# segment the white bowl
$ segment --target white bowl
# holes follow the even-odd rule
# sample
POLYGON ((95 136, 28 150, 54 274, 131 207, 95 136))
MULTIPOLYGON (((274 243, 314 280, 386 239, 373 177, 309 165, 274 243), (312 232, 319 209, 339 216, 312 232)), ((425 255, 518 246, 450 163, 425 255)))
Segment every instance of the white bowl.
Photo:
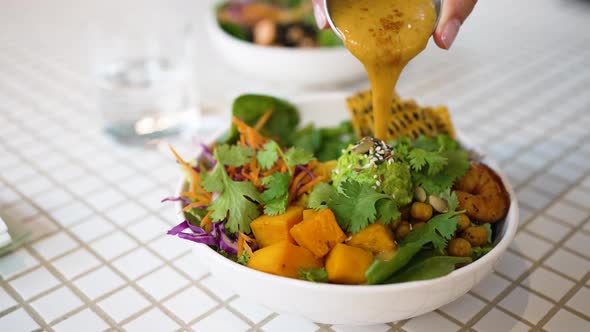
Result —
MULTIPOLYGON (((316 322, 330 324, 363 325, 383 323, 406 319, 432 311, 459 298, 476 285, 493 270, 496 262, 512 241, 517 229, 519 216, 517 199, 512 187, 505 176, 492 160, 483 160, 498 172, 511 198, 511 203, 506 220, 497 223, 498 231, 493 250, 478 260, 443 277, 430 280, 382 285, 346 285, 322 284, 276 276, 248 268, 227 259, 204 244, 195 244, 194 250, 198 257, 196 264, 204 264, 215 277, 239 295, 277 312, 300 315, 316 322)), ((335 93, 327 95, 314 96, 294 101, 301 112, 303 123, 313 122, 321 126, 335 124, 349 117, 344 104, 345 94, 335 93)), ((459 138, 466 147, 473 148, 465 138, 459 138)), ((184 179, 180 184, 179 192, 185 187, 184 179)))
POLYGON ((206 15, 206 28, 214 46, 220 55, 224 58, 226 62, 236 70, 247 75, 270 82, 287 82, 294 85, 315 86, 331 84, 347 83, 366 78, 366 74, 361 63, 343 47, 308 48, 266 47, 243 41, 232 36, 222 30, 217 21, 215 9, 211 9, 209 15, 206 15))

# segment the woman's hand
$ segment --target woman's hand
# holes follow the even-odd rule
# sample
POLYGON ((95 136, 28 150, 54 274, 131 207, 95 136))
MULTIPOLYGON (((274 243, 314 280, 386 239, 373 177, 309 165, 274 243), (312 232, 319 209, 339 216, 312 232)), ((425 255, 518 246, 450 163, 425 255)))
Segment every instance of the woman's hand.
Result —
MULTIPOLYGON (((438 24, 433 36, 434 40, 439 47, 443 49, 449 49, 453 43, 458 33, 461 26, 472 11, 478 0, 444 0, 441 16, 438 24)), ((319 27, 323 29, 328 27, 328 23, 324 12, 324 0, 313 0, 315 17, 319 27)))

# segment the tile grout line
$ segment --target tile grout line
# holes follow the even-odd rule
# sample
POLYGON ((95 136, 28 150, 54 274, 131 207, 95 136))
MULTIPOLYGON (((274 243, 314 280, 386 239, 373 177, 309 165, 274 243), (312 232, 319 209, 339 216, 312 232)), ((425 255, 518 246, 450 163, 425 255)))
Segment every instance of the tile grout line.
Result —
MULTIPOLYGON (((116 223, 112 222, 110 218, 103 214, 102 212, 90 205, 76 194, 72 192, 67 188, 64 188, 65 191, 69 193, 72 197, 77 198, 84 202, 91 210, 94 210, 94 212, 110 222, 116 228, 120 231, 129 236, 135 240, 136 239, 134 235, 128 233, 128 231, 122 226, 116 223)), ((157 267, 160 268, 164 265, 168 266, 174 270, 179 273, 190 281, 193 279, 185 273, 181 270, 180 270, 165 258, 160 256, 160 255, 148 246, 140 243, 139 247, 143 247, 145 249, 149 251, 165 263, 157 267)), ((135 280, 139 280, 141 278, 150 274, 157 269, 156 267, 149 272, 140 276, 132 281, 128 279, 126 275, 120 274, 119 276, 123 278, 123 280, 129 280, 128 282, 129 285, 145 297, 152 298, 151 294, 150 294, 145 291, 138 285, 136 285, 135 280)), ((185 323, 174 315, 170 313, 170 311, 157 301, 154 299, 150 302, 152 302, 152 306, 158 308, 172 318, 177 322, 182 322, 181 326, 185 328, 190 328, 183 324, 185 323)), ((87 250, 94 254, 98 259, 103 261, 107 264, 102 264, 109 267, 119 273, 118 269, 108 264, 108 261, 102 259, 102 256, 96 254, 93 249, 86 245, 82 246, 87 250)), ((211 297, 219 302, 224 302, 219 299, 207 288, 203 286, 198 283, 193 283, 199 288, 211 297)), ((123 325, 127 322, 135 319, 140 316, 142 311, 139 312, 131 316, 127 319, 119 323, 118 325, 123 325)), ((156 213, 155 211, 148 209, 140 202, 135 202, 151 213, 156 213)), ((53 180, 53 178, 50 174, 46 174, 43 170, 39 169, 41 174, 45 174, 45 176, 53 180)), ((138 248, 133 248, 126 252, 127 253, 123 253, 118 257, 124 256, 129 253, 137 249, 138 248)), ((117 191, 126 197, 129 196, 125 193, 118 190, 117 191)), ((56 222, 57 225, 63 229, 66 230, 62 225, 56 222)), ((244 321, 244 317, 240 314, 238 317, 244 321)), ((107 183, 112 184, 111 181, 104 179, 107 183)), ((53 219, 48 213, 47 217, 53 220, 53 219)), ((79 239, 75 236, 72 236, 77 240, 79 239)), ((9 150, 14 150, 10 147, 8 147, 9 150)), ((18 152, 12 152, 18 155, 18 152)), ((93 173, 93 170, 88 170, 92 173, 93 173)), ((68 234, 72 232, 67 230, 68 234)), ((24 157, 20 156, 21 160, 24 157)), ((14 188, 15 191, 19 189, 14 188)), ((83 242, 80 240, 78 241, 81 243, 83 242)), ((23 159, 27 160, 28 158, 23 159)), ((111 316, 106 315, 107 317, 111 316)), ((71 236, 73 234, 69 234, 71 236)))
MULTIPOLYGON (((543 263, 555 252, 550 250, 539 259, 532 262, 532 265, 517 278, 511 282, 508 287, 501 292, 465 325, 467 327, 471 327, 482 318, 493 308, 499 308, 498 304, 502 300, 512 291, 521 285, 522 281, 526 279, 530 274, 540 266, 544 267, 543 263)), ((564 243, 584 225, 584 222, 571 229, 571 230, 559 241, 552 245, 552 249, 558 249, 562 247, 564 243)), ((576 287, 581 283, 578 281, 573 287, 576 287)), ((544 316, 547 321, 552 317, 544 316)), ((519 321, 525 321, 524 318, 520 318, 519 321)), ((590 175, 590 171, 586 173, 590 175)), ((531 325, 536 326, 536 323, 531 325)), ((558 305, 552 306, 557 307, 558 305)))

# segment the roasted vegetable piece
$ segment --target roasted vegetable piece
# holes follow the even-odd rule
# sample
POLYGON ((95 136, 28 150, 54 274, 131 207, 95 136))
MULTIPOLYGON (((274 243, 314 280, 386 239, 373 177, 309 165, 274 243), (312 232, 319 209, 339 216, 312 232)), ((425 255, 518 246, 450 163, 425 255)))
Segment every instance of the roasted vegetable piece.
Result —
POLYGON ((423 221, 427 221, 432 218, 433 212, 433 207, 428 204, 420 202, 414 202, 411 206, 411 210, 410 212, 412 217, 417 220, 423 221))
POLYGON ((471 245, 475 247, 483 245, 488 242, 488 232, 486 228, 482 226, 471 226, 464 230, 461 237, 469 241, 471 245))
POLYGON ((290 233, 296 242, 299 245, 308 249, 317 257, 323 257, 337 244, 343 242, 346 238, 346 236, 338 224, 334 215, 331 210, 325 209, 317 212, 317 213, 313 218, 305 220, 291 228, 290 233))
POLYGON ((457 231, 461 232, 471 226, 471 222, 469 218, 466 214, 460 214, 459 216, 458 214, 459 220, 457 226, 457 231))
POLYGON ((470 257, 471 255, 471 246, 470 242, 462 238, 456 238, 449 241, 447 249, 449 256, 464 257, 470 257))
POLYGON ((373 255, 369 252, 363 249, 354 247, 339 243, 332 250, 326 259, 326 271, 328 271, 328 280, 331 282, 341 284, 362 284, 366 282, 365 273, 373 261, 373 255))
POLYGON ((383 252, 393 251, 396 246, 393 237, 392 232, 390 228, 380 223, 374 223, 366 227, 360 231, 352 235, 350 239, 345 243, 348 245, 364 249, 373 253, 376 254, 383 252))
POLYGON ((303 208, 300 207, 290 206, 284 214, 273 216, 264 215, 259 217, 252 222, 250 226, 259 246, 263 248, 279 242, 287 240, 293 243, 295 242, 290 235, 289 231, 293 226, 301 221, 303 217, 303 208))
POLYGON ((319 211, 318 210, 310 209, 307 209, 303 210, 303 220, 310 219, 315 217, 319 211))
POLYGON ((326 269, 328 273, 328 280, 333 283, 348 284, 361 284, 366 282, 365 273, 373 261, 373 256, 370 252, 363 249, 350 246, 343 244, 337 244, 327 257, 326 262, 326 269))
POLYGON ((324 176, 327 180, 331 179, 332 175, 332 171, 333 171, 337 164, 337 160, 332 160, 326 162, 318 163, 318 167, 317 165, 313 170, 314 175, 319 176, 324 176))
POLYGON ((301 269, 305 270, 322 267, 322 261, 314 256, 309 250, 298 246, 287 241, 283 241, 258 250, 253 253, 248 262, 247 266, 254 269, 273 274, 293 278, 299 278, 299 272, 301 269))

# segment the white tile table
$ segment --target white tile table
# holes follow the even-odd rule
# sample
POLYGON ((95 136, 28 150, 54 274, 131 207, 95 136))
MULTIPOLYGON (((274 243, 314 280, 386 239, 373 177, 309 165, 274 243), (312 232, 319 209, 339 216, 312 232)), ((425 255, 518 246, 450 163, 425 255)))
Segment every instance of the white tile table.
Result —
MULTIPOLYGON (((590 331, 590 1, 578 0, 481 0, 450 53, 431 47, 409 67, 398 89, 404 96, 416 96, 423 104, 448 103, 458 127, 497 159, 515 184, 523 211, 519 234, 495 272, 465 296, 439 310, 413 319, 368 327, 318 325, 298 317, 280 315, 238 297, 207 273, 191 253, 191 243, 164 236, 165 230, 176 222, 174 209, 158 202, 161 197, 172 193, 179 173, 171 159, 158 152, 132 150, 116 146, 102 135, 95 119, 96 107, 84 55, 84 26, 94 14, 92 1, 58 0, 54 1, 8 0, 0 2, 0 212, 30 227, 34 236, 24 247, 0 259, 0 331, 91 331, 114 330, 141 331, 482 331, 590 331)), ((199 31, 199 73, 202 101, 210 105, 222 105, 240 92, 253 90, 292 96, 306 91, 284 86, 272 86, 238 75, 217 61, 201 28, 205 2, 195 0, 167 5, 193 15, 199 31)), ((364 82, 347 90, 367 86, 364 82)))

